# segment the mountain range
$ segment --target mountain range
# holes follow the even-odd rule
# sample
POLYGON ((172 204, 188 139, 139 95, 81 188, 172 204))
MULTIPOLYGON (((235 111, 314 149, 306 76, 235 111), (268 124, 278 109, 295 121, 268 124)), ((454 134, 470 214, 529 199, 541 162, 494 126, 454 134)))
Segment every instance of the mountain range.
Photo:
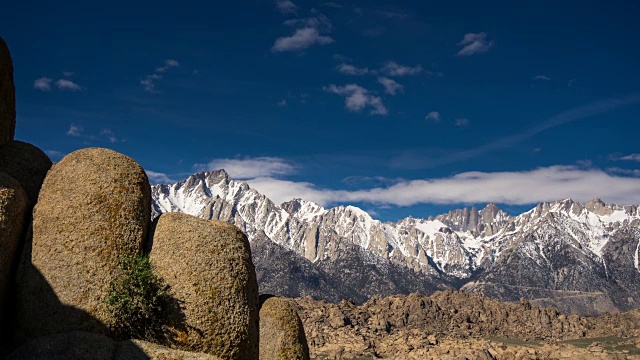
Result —
POLYGON ((298 198, 278 205, 244 182, 232 180, 224 170, 196 174, 175 184, 161 184, 152 186, 152 217, 167 212, 182 212, 203 218, 228 221, 242 229, 249 237, 261 292, 291 297, 309 296, 334 302, 347 299, 362 303, 371 297, 418 292, 429 294, 438 289, 456 288, 504 301, 517 301, 523 297, 538 305, 555 306, 564 313, 577 312, 584 315, 595 315, 605 312, 626 311, 640 306, 640 207, 606 204, 597 198, 584 204, 568 200, 541 203, 519 216, 511 216, 492 203, 481 209, 465 208, 425 219, 409 217, 394 223, 375 220, 366 212, 354 206, 340 206, 328 209, 298 198))

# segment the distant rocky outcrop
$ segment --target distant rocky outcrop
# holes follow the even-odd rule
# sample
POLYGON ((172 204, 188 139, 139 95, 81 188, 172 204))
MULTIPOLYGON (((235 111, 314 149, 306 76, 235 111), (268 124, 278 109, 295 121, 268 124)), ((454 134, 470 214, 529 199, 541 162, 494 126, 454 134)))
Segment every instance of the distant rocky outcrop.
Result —
POLYGON ((33 145, 15 140, 0 146, 0 169, 14 178, 21 184, 28 197, 30 209, 34 206, 37 201, 39 193, 45 177, 52 165, 52 163, 48 156, 41 150, 33 145))
POLYGON ((135 256, 141 253, 148 232, 150 197, 148 180, 142 167, 128 157, 108 149, 90 148, 71 153, 54 166, 45 179, 33 216, 33 239, 25 249, 31 251, 31 256, 19 269, 20 282, 18 286, 19 327, 22 335, 34 336, 74 330, 85 330, 101 332, 114 321, 108 311, 105 300, 108 296, 110 282, 120 274, 119 259, 125 256, 135 256), (85 312, 94 322, 68 313, 68 308, 55 308, 44 296, 50 286, 55 294, 55 301, 85 312))
POLYGON ((170 293, 181 305, 180 313, 172 316, 184 316, 185 331, 178 331, 175 345, 179 348, 191 351, 199 351, 219 356, 226 359, 249 360, 258 358, 258 326, 258 290, 255 271, 247 238, 237 227, 225 222, 204 220, 181 213, 170 213, 161 215, 155 227, 150 255, 151 262, 157 274, 164 278, 170 288, 170 293))
POLYGON ((13 64, 7 44, 1 36, 0 39, 0 145, 6 144, 14 139, 16 120, 15 95, 15 91, 13 75, 13 64))
POLYGON ((260 360, 277 360, 281 359, 300 360, 309 360, 309 350, 302 322, 295 309, 292 305, 289 299, 274 297, 270 297, 263 302, 260 309, 260 360))
POLYGON ((528 341, 555 342, 564 340, 614 336, 621 337, 640 336, 640 310, 622 314, 608 314, 595 318, 582 317, 575 315, 564 316, 555 308, 539 308, 524 300, 518 303, 505 303, 484 298, 477 294, 449 290, 436 293, 429 297, 416 294, 388 297, 383 299, 373 298, 360 306, 346 300, 336 304, 313 300, 309 297, 295 299, 307 335, 312 356, 329 356, 338 352, 345 358, 355 358, 361 356, 367 358, 384 357, 401 359, 409 358, 435 346, 442 340, 497 338, 524 342, 528 341))
POLYGON ((18 182, 10 176, 0 171, 0 335, 6 331, 7 319, 5 315, 5 306, 10 296, 9 292, 11 280, 12 268, 14 261, 16 251, 19 245, 26 219, 27 219, 28 200, 24 191, 18 182))

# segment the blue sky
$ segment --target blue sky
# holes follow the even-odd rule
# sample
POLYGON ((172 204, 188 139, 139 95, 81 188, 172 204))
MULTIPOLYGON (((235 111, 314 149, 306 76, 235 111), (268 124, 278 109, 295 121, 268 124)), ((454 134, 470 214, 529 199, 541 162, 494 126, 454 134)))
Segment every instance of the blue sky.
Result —
POLYGON ((240 2, 111 2, 107 5, 72 1, 56 3, 38 1, 4 2, 0 5, 0 34, 9 44, 14 61, 18 119, 16 138, 45 149, 54 161, 77 149, 92 146, 112 148, 138 160, 154 182, 182 180, 194 172, 222 167, 279 202, 299 196, 326 205, 355 204, 386 221, 408 216, 425 217, 459 207, 495 201, 514 214, 537 202, 567 198, 584 201, 594 197, 622 204, 640 204, 640 66, 640 21, 640 4, 626 1, 501 2, 348 1, 257 0, 240 2))

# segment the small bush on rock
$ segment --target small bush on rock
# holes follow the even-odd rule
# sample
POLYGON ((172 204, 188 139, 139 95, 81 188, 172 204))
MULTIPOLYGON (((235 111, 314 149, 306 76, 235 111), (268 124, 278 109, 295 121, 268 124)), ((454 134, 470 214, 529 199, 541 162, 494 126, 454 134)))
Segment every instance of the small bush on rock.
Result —
POLYGON ((147 340, 156 340, 162 338, 164 334, 164 318, 171 299, 168 293, 168 287, 162 279, 154 274, 148 256, 137 256, 135 257, 125 257, 121 259, 120 264, 122 275, 111 282, 109 296, 107 300, 111 314, 112 323, 111 328, 119 336, 126 338, 133 338, 147 340))

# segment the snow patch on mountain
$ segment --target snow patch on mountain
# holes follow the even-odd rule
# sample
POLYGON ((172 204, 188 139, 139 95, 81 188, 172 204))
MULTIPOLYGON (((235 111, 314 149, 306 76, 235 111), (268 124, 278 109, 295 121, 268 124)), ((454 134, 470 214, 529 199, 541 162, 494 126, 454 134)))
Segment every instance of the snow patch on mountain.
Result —
MULTIPOLYGON (((468 278, 481 266, 487 267, 501 255, 504 250, 519 242, 526 241, 531 233, 537 231, 539 236, 532 237, 535 242, 524 244, 525 253, 541 264, 549 262, 549 243, 559 236, 568 236, 585 251, 602 259, 602 252, 609 240, 609 234, 615 229, 635 222, 640 223, 640 210, 635 206, 622 206, 606 204, 596 198, 584 205, 569 200, 541 203, 529 211, 514 217, 501 210, 493 203, 480 210, 475 208, 456 210, 430 219, 407 218, 394 223, 384 223, 371 217, 366 211, 354 206, 340 206, 328 209, 309 201, 297 199, 278 205, 243 182, 233 181, 223 169, 194 175, 176 184, 152 186, 154 217, 161 213, 178 211, 207 219, 218 219, 232 222, 246 232, 250 240, 263 234, 272 241, 314 262, 338 258, 347 246, 357 245, 374 258, 391 261, 419 272, 428 273, 438 272, 460 279, 468 278)), ((635 254, 635 267, 640 271, 639 256, 640 242, 635 254)))

